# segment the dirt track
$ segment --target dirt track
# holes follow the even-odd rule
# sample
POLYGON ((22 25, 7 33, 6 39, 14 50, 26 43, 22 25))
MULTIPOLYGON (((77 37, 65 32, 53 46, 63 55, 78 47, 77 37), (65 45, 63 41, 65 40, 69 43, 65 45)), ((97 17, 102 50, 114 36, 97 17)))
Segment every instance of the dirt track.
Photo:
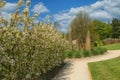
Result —
POLYGON ((66 62, 67 64, 66 65, 59 73, 53 80, 92 80, 91 76, 87 63, 92 62, 100 61, 109 59, 114 58, 120 56, 120 50, 109 50, 108 52, 102 55, 89 57, 80 59, 67 59, 66 62))

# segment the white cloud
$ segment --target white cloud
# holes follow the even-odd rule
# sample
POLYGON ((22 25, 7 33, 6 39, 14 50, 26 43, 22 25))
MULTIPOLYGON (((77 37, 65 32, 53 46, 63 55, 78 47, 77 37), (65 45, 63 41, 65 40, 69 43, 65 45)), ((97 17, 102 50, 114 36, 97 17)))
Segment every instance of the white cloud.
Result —
POLYGON ((0 11, 8 12, 12 12, 12 11, 16 10, 17 6, 17 4, 15 3, 6 3, 6 5, 0 9, 0 11))
POLYGON ((10 19, 10 16, 12 12, 16 10, 17 6, 17 3, 9 3, 7 2, 5 6, 1 8, 0 9, 0 16, 4 17, 6 19, 10 19))
POLYGON ((70 23, 76 15, 78 13, 81 11, 83 11, 87 12, 89 16, 93 19, 98 19, 106 22, 107 21, 113 20, 111 19, 114 17, 120 17, 120 1, 118 0, 101 0, 97 1, 97 2, 90 5, 78 7, 73 7, 67 11, 62 13, 55 14, 54 16, 54 20, 59 22, 61 25, 63 29, 61 30, 66 31, 65 29, 68 29, 65 27, 68 27, 70 23))
POLYGON ((61 13, 63 14, 55 14, 54 17, 56 20, 56 21, 60 21, 67 20, 73 18, 73 17, 66 13, 61 13))
POLYGON ((61 28, 60 31, 63 32, 67 32, 69 30, 66 28, 61 28))
POLYGON ((6 20, 9 19, 10 19, 10 17, 11 13, 5 12, 1 12, 0 15, 1 16, 5 18, 6 20))
POLYGON ((91 15, 89 15, 92 19, 96 19, 105 20, 103 21, 109 20, 113 18, 112 15, 105 11, 101 10, 96 10, 98 11, 95 11, 89 14, 91 15))
POLYGON ((45 5, 41 2, 37 4, 33 7, 32 11, 35 13, 40 13, 49 12, 49 10, 45 7, 47 6, 43 6, 45 5))
POLYGON ((104 5, 104 1, 100 2, 102 1, 99 1, 93 4, 91 4, 91 6, 93 9, 97 9, 103 7, 104 5))
POLYGON ((55 21, 59 22, 59 23, 61 26, 60 31, 65 32, 67 31, 68 26, 71 21, 75 16, 76 15, 72 16, 67 13, 63 13, 61 14, 56 14, 53 16, 55 21))

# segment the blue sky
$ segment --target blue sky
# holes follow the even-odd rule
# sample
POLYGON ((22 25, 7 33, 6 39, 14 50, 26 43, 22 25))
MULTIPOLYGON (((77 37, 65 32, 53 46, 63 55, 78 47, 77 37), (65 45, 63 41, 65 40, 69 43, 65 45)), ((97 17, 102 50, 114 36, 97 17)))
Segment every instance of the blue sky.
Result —
MULTIPOLYGON (((98 19, 104 21, 104 22, 111 21, 113 17, 115 17, 120 18, 120 1, 118 0, 31 0, 31 5, 30 10, 31 14, 38 12, 40 12, 41 13, 38 19, 39 20, 44 21, 44 20, 48 14, 49 15, 51 16, 51 21, 54 21, 59 22, 60 26, 61 24, 61 31, 66 32, 69 26, 70 22, 74 19, 75 15, 81 11, 84 11, 88 13, 88 14, 91 18, 92 19, 98 19)), ((0 8, 0 12, 3 14, 0 14, 0 16, 2 16, 6 18, 9 18, 11 13, 16 9, 16 5, 18 1, 19 0, 4 0, 8 3, 1 9, 0 8)), ((25 1, 27 0, 23 0, 25 1)))
MULTIPOLYGON (((32 7, 41 2, 45 5, 43 6, 45 6, 50 10, 50 14, 54 14, 59 12, 60 11, 64 10, 69 9, 72 7, 76 7, 80 6, 89 5, 96 2, 97 1, 99 0, 31 0, 32 4, 31 2, 31 8, 34 8, 32 7)), ((7 2, 16 3, 19 1, 17 0, 4 0, 7 2)), ((26 0, 24 0, 24 1, 25 1, 26 0)))

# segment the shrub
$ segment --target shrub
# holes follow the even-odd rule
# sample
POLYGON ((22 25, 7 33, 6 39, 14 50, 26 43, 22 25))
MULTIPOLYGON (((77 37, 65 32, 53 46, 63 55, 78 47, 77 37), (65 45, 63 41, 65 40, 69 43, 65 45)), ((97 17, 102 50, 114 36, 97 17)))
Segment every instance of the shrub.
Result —
POLYGON ((73 51, 69 52, 67 54, 68 59, 69 58, 73 58, 74 56, 74 55, 73 51))
POLYGON ((66 56, 66 57, 70 58, 74 58, 75 56, 75 54, 76 50, 71 50, 73 51, 69 51, 65 54, 66 56))
POLYGON ((94 56, 95 55, 99 55, 105 53, 107 50, 105 48, 99 47, 95 47, 90 50, 92 51, 88 51, 85 49, 83 49, 80 51, 73 50, 66 53, 65 56, 68 58, 78 58, 85 57, 89 57, 93 55, 94 56))
POLYGON ((95 44, 96 47, 100 47, 104 45, 103 44, 101 41, 96 41, 95 44))
POLYGON ((79 51, 74 50, 70 51, 65 54, 67 58, 81 58, 82 56, 81 52, 79 51))
POLYGON ((106 45, 111 44, 120 43, 120 39, 116 39, 108 38, 106 39, 102 42, 106 45))
POLYGON ((91 54, 93 55, 97 55, 105 53, 107 50, 105 48, 99 47, 95 47, 91 49, 91 54))
POLYGON ((30 29, 26 31, 19 31, 15 28, 11 27, 1 28, 0 31, 0 68, 1 68, 0 71, 1 74, 0 75, 1 76, 5 79, 12 79, 21 80, 25 78, 25 77, 29 75, 30 77, 30 78, 34 79, 37 75, 41 75, 43 73, 48 72, 46 71, 51 69, 51 68, 56 66, 62 63, 64 59, 63 54, 65 50, 65 42, 62 38, 60 33, 56 31, 51 29, 50 26, 47 26, 43 28, 40 26, 38 27, 37 27, 30 29), (56 36, 53 36, 54 35, 56 36))
POLYGON ((81 58, 82 56, 81 52, 80 51, 76 51, 75 56, 75 58, 81 58))
POLYGON ((84 58, 85 57, 89 57, 90 56, 90 52, 85 49, 82 49, 81 52, 84 58))
MULTIPOLYGON (((11 21, 5 21, 1 20, 2 18, 0 17, 0 21, 3 21, 1 22, 0 23, 0 79, 3 80, 27 80, 25 79, 34 80, 39 76, 43 76, 42 75, 56 66, 61 65, 59 64, 63 63, 64 57, 64 53, 66 50, 66 41, 62 38, 62 34, 56 30, 52 28, 50 24, 41 23, 37 24, 33 23, 35 17, 30 17, 29 10, 27 6, 23 11, 23 13, 21 16, 18 10, 11 16, 11 21), (19 27, 23 27, 23 29, 21 28, 19 27)), ((27 0, 27 4, 29 1, 30 0, 27 0)), ((17 4, 22 5, 21 3, 19 4, 19 3, 17 4)), ((42 78, 39 80, 43 80, 42 78)), ((19 0, 22 1, 24 0, 19 0)))

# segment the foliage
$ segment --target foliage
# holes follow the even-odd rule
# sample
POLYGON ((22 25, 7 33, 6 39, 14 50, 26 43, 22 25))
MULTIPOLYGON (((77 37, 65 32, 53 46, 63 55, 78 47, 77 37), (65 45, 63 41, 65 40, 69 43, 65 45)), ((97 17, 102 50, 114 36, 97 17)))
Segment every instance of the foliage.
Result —
POLYGON ((96 62, 89 63, 88 65, 90 69, 92 76, 92 80, 120 80, 120 57, 119 57, 117 58, 116 58, 108 60, 96 62))
POLYGON ((94 25, 96 33, 99 35, 100 40, 107 39, 105 38, 110 38, 112 34, 112 26, 111 25, 98 20, 94 20, 93 23, 94 21, 94 25))
POLYGON ((65 53, 65 57, 71 58, 75 56, 74 55, 73 53, 76 51, 74 50, 70 51, 69 51, 65 53))
POLYGON ((112 38, 120 38, 120 20, 116 19, 118 18, 113 18, 112 22, 111 26, 112 24, 112 38))
POLYGON ((28 30, 22 31, 24 30, 18 31, 18 29, 17 28, 9 27, 1 27, 0 30, 0 60, 1 64, 0 65, 2 69, 0 70, 2 70, 0 75, 4 78, 14 80, 12 79, 22 80, 27 74, 31 75, 31 78, 34 79, 34 77, 41 74, 46 72, 48 70, 57 65, 58 65, 63 62, 64 58, 63 55, 65 48, 65 41, 61 38, 61 34, 55 30, 51 29, 50 26, 44 25, 42 26, 35 27, 33 28, 28 30))
POLYGON ((81 13, 78 13, 71 23, 70 26, 70 27, 72 31, 71 36, 72 34, 72 40, 76 40, 77 41, 76 44, 78 48, 78 50, 83 49, 81 48, 85 48, 85 44, 87 32, 89 30, 91 35, 90 39, 91 37, 91 42, 94 43, 94 41, 98 38, 95 36, 97 36, 94 30, 93 22, 92 21, 89 17, 87 13, 83 12, 79 12, 81 13))
POLYGON ((94 55, 99 55, 105 53, 107 50, 105 48, 99 47, 95 47, 91 49, 91 54, 94 55))
POLYGON ((75 56, 75 58, 82 58, 82 53, 80 51, 76 51, 75 56))
POLYGON ((85 34, 87 30, 85 30, 89 28, 88 27, 91 23, 91 21, 88 15, 86 14, 88 13, 83 12, 79 12, 81 13, 78 13, 71 23, 70 28, 71 26, 73 37, 73 39, 80 38, 84 38, 84 39, 86 38, 82 36, 84 35, 81 34, 87 35, 85 34))
POLYGON ((94 45, 98 47, 104 46, 102 45, 104 44, 100 41, 95 41, 95 44, 94 45))
POLYGON ((106 52, 107 50, 105 48, 99 47, 95 47, 93 48, 89 51, 88 51, 85 49, 79 50, 81 51, 73 50, 68 52, 64 55, 68 58, 75 58, 88 57, 102 54, 106 52))
POLYGON ((49 70, 50 70, 56 66, 61 65, 59 64, 63 63, 64 57, 64 53, 66 50, 66 42, 63 38, 62 34, 56 30, 51 27, 51 25, 43 23, 35 24, 34 21, 36 14, 31 17, 30 16, 29 10, 30 0, 27 0, 26 4, 26 8, 23 10, 22 14, 19 13, 19 9, 24 3, 24 1, 23 0, 19 0, 18 7, 17 11, 11 15, 11 17, 10 21, 6 21, 2 16, 0 19, 0 61, 0 79, 3 80, 25 80, 27 79, 34 80, 38 77, 40 76, 41 77, 40 80, 45 80, 41 76, 49 70))
POLYGON ((67 58, 81 58, 82 57, 82 53, 80 51, 72 50, 73 51, 69 51, 65 54, 67 58))
POLYGON ((81 52, 83 56, 83 57, 87 57, 91 56, 89 51, 85 50, 87 49, 82 49, 81 52))

